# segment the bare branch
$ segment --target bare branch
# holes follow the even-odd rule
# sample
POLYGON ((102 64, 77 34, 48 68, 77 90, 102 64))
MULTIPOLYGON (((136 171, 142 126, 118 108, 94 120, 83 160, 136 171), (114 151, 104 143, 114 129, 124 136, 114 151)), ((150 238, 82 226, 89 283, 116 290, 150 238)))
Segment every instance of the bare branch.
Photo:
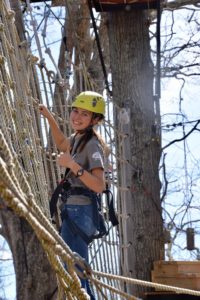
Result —
POLYGON ((181 138, 180 139, 176 139, 172 141, 162 148, 162 150, 164 150, 173 144, 177 142, 183 141, 185 139, 195 130, 196 130, 197 127, 200 122, 200 121, 197 121, 196 125, 185 135, 181 138))

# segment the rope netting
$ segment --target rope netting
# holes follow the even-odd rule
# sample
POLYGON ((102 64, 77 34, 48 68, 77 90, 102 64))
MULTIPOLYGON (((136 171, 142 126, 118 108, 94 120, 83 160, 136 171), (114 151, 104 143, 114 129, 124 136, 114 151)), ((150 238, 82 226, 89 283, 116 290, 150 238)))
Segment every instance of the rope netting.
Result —
MULTIPOLYGON (((41 120, 38 108, 38 103, 43 103, 53 110, 54 116, 63 129, 65 134, 69 134, 68 120, 70 97, 69 83, 63 79, 57 68, 56 73, 48 69, 43 60, 43 55, 38 39, 36 38, 39 56, 34 56, 30 51, 27 41, 20 41, 15 25, 15 13, 8 8, 3 1, 1 7, 2 16, 1 23, 1 58, 0 62, 1 74, 1 101, 2 105, 1 114, 1 196, 8 205, 31 224, 47 253, 51 263, 55 268, 59 278, 60 286, 65 288, 77 284, 80 290, 80 286, 77 282, 77 271, 72 268, 80 259, 80 265, 84 263, 81 259, 76 257, 63 242, 55 229, 49 221, 49 199, 52 192, 61 178, 62 171, 57 165, 55 159, 57 150, 50 137, 48 125, 45 120, 41 120), (61 260, 73 266, 68 272, 62 267, 61 260), (55 103, 55 91, 53 87, 56 80, 56 86, 61 89, 62 93, 57 93, 55 103), (62 95, 69 100, 62 103, 62 95)), ((88 277, 90 273, 90 268, 119 275, 119 262, 118 237, 116 229, 111 228, 109 236, 95 241, 90 245, 90 266, 83 267, 89 270, 88 277)), ((99 288, 98 279, 93 279, 96 292, 107 298, 114 293, 124 294, 121 290, 119 281, 113 284, 111 279, 104 279, 104 287, 99 288), (108 290, 109 285, 113 285, 113 292, 108 290)), ((108 144, 112 143, 114 134, 112 125, 107 121, 102 131, 108 144)), ((116 193, 116 183, 114 183, 117 171, 113 168, 108 174, 107 182, 113 189, 113 193, 116 193)), ((114 159, 114 151, 112 148, 108 164, 115 166, 114 159)), ((80 73, 81 80, 87 80, 83 66, 80 73)), ((80 295, 72 288, 74 294, 79 300, 80 295)), ((34 20, 31 15, 33 25, 34 20)))
MULTIPOLYGON (((0 128, 0 196, 8 207, 12 208, 18 215, 24 217, 32 227, 46 252, 50 263, 57 276, 60 300, 64 291, 67 299, 89 299, 88 295, 81 287, 79 276, 89 279, 99 299, 136 299, 134 295, 129 295, 123 291, 123 283, 148 286, 170 291, 175 291, 200 296, 200 292, 172 287, 119 276, 120 272, 120 267, 124 267, 120 259, 120 250, 126 252, 127 244, 119 246, 119 235, 126 239, 126 234, 120 224, 118 229, 111 227, 109 235, 92 243, 90 247, 90 266, 66 245, 51 222, 49 212, 49 199, 53 189, 61 178, 63 170, 58 167, 55 159, 57 150, 49 132, 49 128, 45 120, 41 118, 38 107, 39 103, 43 103, 53 110, 54 115, 66 135, 70 133, 68 123, 69 109, 72 96, 69 80, 63 78, 57 67, 56 72, 49 69, 44 62, 42 50, 36 31, 34 32, 39 56, 34 56, 30 50, 27 40, 20 40, 15 24, 15 14, 10 8, 7 1, 0 1, 0 8, 1 13, 0 22, 0 35, 1 39, 0 56, 0 98, 1 104, 0 117, 1 121, 0 128), (67 271, 64 267, 64 262, 68 266, 67 271), (76 266, 81 266, 82 273, 76 266)), ((119 195, 123 196, 126 192, 126 182, 122 181, 120 187, 117 180, 117 166, 116 161, 120 161, 121 169, 124 173, 128 164, 125 157, 126 151, 125 132, 115 132, 111 117, 113 113, 113 105, 111 99, 107 96, 107 120, 100 130, 110 148, 110 152, 107 161, 107 181, 114 195, 116 206, 119 195), (117 155, 114 140, 115 134, 120 134, 122 143, 117 155)), ((80 82, 88 82, 94 90, 95 85, 88 76, 83 62, 79 70, 80 82)), ((123 221, 127 219, 127 214, 122 214, 123 208, 123 202, 118 209, 118 218, 123 221)), ((27 1, 30 15, 34 24, 29 1, 27 1)), ((51 57, 55 67, 56 65, 49 50, 45 49, 51 57)))

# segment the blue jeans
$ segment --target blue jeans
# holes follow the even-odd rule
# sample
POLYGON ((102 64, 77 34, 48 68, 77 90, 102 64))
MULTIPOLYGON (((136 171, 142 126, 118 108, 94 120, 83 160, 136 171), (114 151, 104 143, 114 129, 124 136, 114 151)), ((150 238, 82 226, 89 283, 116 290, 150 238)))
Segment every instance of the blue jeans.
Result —
MULTIPOLYGON (((68 215, 86 234, 91 235, 96 231, 96 228, 93 222, 93 208, 92 204, 88 205, 68 205, 66 204, 63 209, 62 211, 63 213, 63 210, 67 210, 68 215)), ((62 220, 61 235, 63 239, 71 249, 72 251, 77 253, 82 257, 88 262, 88 246, 86 242, 75 232, 73 232, 65 218, 62 220)), ((87 280, 81 279, 81 281, 82 287, 86 289, 92 300, 96 300, 95 299, 90 289, 90 288, 89 284, 87 280)))

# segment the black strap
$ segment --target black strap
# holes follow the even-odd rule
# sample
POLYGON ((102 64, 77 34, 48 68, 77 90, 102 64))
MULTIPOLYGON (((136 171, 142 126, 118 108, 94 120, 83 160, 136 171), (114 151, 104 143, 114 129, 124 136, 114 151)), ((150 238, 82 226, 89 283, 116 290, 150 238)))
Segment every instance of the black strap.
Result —
POLYGON ((51 218, 53 217, 57 209, 57 204, 59 196, 59 194, 60 194, 63 187, 63 181, 61 181, 61 182, 56 188, 53 193, 49 204, 50 208, 50 212, 51 218))
MULTIPOLYGON (((78 134, 75 134, 71 142, 70 149, 70 154, 71 154, 75 143, 76 135, 78 134)), ((66 168, 64 176, 64 179, 66 179, 68 172, 69 174, 70 168, 66 168)), ((81 141, 79 141, 75 149, 74 150, 74 155, 76 153, 79 146, 79 142, 81 141)))
MULTIPOLYGON (((85 135, 82 136, 79 140, 75 148, 73 149, 75 143, 76 137, 78 133, 76 133, 73 138, 71 142, 70 149, 70 154, 74 154, 72 155, 76 154, 78 149, 82 143, 84 138, 85 138, 85 135)), ((71 168, 66 168, 65 175, 64 174, 64 179, 66 178, 68 173, 69 173, 70 169, 71 168)), ((92 129, 92 127, 88 127, 88 129, 84 131, 85 133, 92 129)), ((90 136, 89 137, 90 139, 90 136)), ((87 143, 87 140, 86 141, 87 143)))
POLYGON ((109 219, 113 226, 115 226, 119 224, 114 208, 114 203, 113 196, 112 192, 108 189, 107 189, 102 193, 105 193, 107 202, 108 209, 109 219))
MULTIPOLYGON (((50 200, 49 207, 50 205, 50 212, 51 218, 53 217, 57 210, 57 204, 59 196, 60 192, 61 194, 62 188, 68 189, 62 185, 66 182, 67 182, 66 179, 68 172, 69 174, 70 168, 66 168, 64 176, 62 180, 58 185, 54 191, 50 200)), ((70 154, 72 151, 75 143, 76 135, 78 134, 75 134, 71 142, 70 148, 70 154)), ((74 154, 76 153, 78 148, 80 145, 80 141, 79 141, 76 146, 74 150, 74 154)))

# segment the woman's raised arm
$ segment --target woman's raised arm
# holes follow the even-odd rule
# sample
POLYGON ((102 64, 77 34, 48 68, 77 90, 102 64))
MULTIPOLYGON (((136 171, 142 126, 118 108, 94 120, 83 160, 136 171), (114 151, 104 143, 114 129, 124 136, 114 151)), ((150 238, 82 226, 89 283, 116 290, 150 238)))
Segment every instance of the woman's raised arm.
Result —
POLYGON ((54 141, 57 147, 60 151, 65 152, 69 149, 70 145, 70 143, 69 138, 66 137, 60 129, 56 121, 51 113, 46 107, 45 105, 41 104, 39 106, 39 110, 41 114, 42 115, 47 119, 49 124, 54 141))

